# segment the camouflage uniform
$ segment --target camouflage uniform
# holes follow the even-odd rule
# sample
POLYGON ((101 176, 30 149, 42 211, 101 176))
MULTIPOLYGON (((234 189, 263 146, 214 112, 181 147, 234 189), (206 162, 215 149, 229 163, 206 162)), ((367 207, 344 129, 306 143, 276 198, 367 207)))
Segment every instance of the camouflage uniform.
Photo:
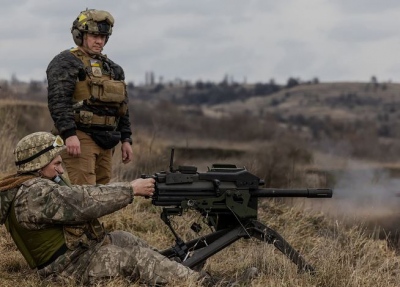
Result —
MULTIPOLYGON (((115 231, 96 239, 90 239, 84 235, 78 238, 76 236, 66 240, 71 240, 73 247, 42 268, 38 270, 38 274, 44 279, 53 280, 65 283, 78 282, 82 284, 95 283, 98 279, 122 276, 134 280, 140 280, 150 284, 162 284, 176 280, 199 280, 199 273, 168 259, 152 249, 147 243, 127 232, 121 231, 115 231)), ((14 204, 15 215, 19 223, 25 228, 31 230, 40 230, 59 225, 66 226, 70 228, 79 227, 90 221, 118 210, 132 202, 133 198, 132 188, 129 183, 114 183, 106 185, 90 186, 61 186, 50 180, 39 178, 33 178, 23 183, 16 194, 14 204)))
MULTIPOLYGON (((111 178, 112 148, 116 146, 119 141, 132 143, 128 103, 124 72, 122 68, 102 54, 89 54, 78 48, 74 48, 62 52, 53 58, 47 67, 48 93, 48 105, 56 130, 64 140, 71 136, 77 136, 80 142, 81 152, 80 157, 71 157, 66 151, 62 155, 72 184, 107 184, 111 178)), ((78 47, 82 46, 83 34, 88 33, 107 35, 107 40, 111 34, 114 21, 112 17, 108 12, 91 9, 82 12, 74 22, 71 31, 74 40, 78 47)))
MULTIPOLYGON (((47 132, 36 132, 21 139, 14 150, 17 173, 0 179, 0 224, 5 224, 13 240, 31 268, 36 268, 41 279, 64 283, 97 284, 99 279, 121 277, 132 281, 137 280, 153 285, 158 285, 182 280, 199 281, 206 286, 222 286, 223 282, 203 272, 199 273, 162 255, 152 248, 144 241, 127 232, 117 231, 106 233, 98 218, 125 207, 133 201, 134 190, 140 196, 150 196, 154 190, 154 179, 137 179, 138 183, 113 183, 105 185, 85 186, 71 185, 62 178, 62 160, 60 154, 65 148, 63 140, 59 137, 47 132)), ((229 280, 224 282, 230 284, 229 280)))

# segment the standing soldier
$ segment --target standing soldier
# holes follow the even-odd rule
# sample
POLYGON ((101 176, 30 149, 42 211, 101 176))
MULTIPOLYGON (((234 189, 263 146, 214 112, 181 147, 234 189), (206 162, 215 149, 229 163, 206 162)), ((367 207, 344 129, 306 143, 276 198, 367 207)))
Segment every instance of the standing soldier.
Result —
MULTIPOLYGON (((130 182, 121 182, 104 185, 70 185, 62 180, 63 169, 61 153, 65 147, 62 139, 47 132, 36 132, 21 139, 16 146, 15 153, 16 173, 0 180, 0 225, 5 224, 13 240, 31 268, 36 268, 41 279, 56 281, 63 284, 78 283, 85 286, 98 283, 100 279, 125 278, 130 281, 139 281, 153 286, 185 280, 199 281, 206 286, 236 285, 235 281, 213 278, 208 273, 195 271, 158 253, 143 240, 126 231, 119 230, 108 232, 104 229, 98 218, 114 212, 132 203, 135 197, 143 196, 151 197, 155 190, 155 180, 151 178, 134 180, 130 182)), ((238 280, 243 282, 254 277, 257 270, 251 269, 238 280)))
POLYGON ((62 52, 55 56, 47 68, 48 92, 48 105, 56 130, 66 142, 66 151, 62 154, 69 177, 73 184, 106 184, 111 180, 113 148, 121 141, 122 163, 129 163, 132 159, 132 144, 127 95, 124 72, 122 68, 101 53, 111 34, 114 23, 114 19, 109 12, 91 9, 87 9, 80 13, 73 23, 71 31, 76 47, 62 52))

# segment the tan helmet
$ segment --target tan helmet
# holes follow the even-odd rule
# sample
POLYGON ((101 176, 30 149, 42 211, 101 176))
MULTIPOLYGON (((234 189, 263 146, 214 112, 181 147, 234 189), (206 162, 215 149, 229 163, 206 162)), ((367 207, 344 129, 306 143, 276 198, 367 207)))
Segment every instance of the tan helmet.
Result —
POLYGON ((71 30, 75 44, 79 46, 83 45, 83 34, 86 33, 106 35, 106 43, 109 37, 112 33, 112 28, 114 24, 114 18, 109 12, 101 10, 89 9, 84 10, 86 11, 82 11, 74 21, 71 30))
POLYGON ((48 132, 36 132, 26 136, 19 141, 14 151, 15 157, 15 163, 17 167, 17 172, 25 172, 36 171, 50 163, 65 147, 64 142, 60 136, 55 136, 48 132))

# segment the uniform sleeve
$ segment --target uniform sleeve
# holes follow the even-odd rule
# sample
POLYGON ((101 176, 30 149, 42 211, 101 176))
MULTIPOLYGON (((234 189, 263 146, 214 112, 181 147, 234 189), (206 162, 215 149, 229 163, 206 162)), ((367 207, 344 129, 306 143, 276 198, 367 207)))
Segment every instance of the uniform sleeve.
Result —
POLYGON ((125 115, 121 117, 120 117, 118 125, 117 130, 121 132, 121 140, 128 139, 126 138, 131 138, 131 133, 132 135, 131 129, 129 113, 129 109, 128 109, 125 115))
MULTIPOLYGON (((124 139, 131 138, 132 133, 131 128, 131 127, 129 108, 123 117, 122 115, 119 119, 117 130, 121 132, 121 137, 122 141, 124 139)), ((125 81, 125 78, 124 71, 121 66, 118 65, 112 61, 108 59, 109 62, 114 72, 116 80, 120 80, 125 81)), ((128 95, 126 98, 126 105, 129 106, 129 105, 128 101, 129 97, 128 95)))
POLYGON ((73 103, 72 98, 79 73, 84 72, 84 65, 73 54, 68 51, 64 51, 57 55, 50 63, 46 71, 48 84, 48 105, 50 113, 56 127, 62 136, 65 138, 76 134, 76 125, 74 119, 74 115, 72 107, 73 103))
POLYGON ((60 224, 80 224, 112 213, 126 206, 133 201, 133 191, 130 183, 113 183, 105 185, 89 186, 61 186, 49 180, 41 179, 28 186, 22 186, 17 194, 15 202, 15 209, 17 220, 25 227, 31 229, 39 229, 49 225, 60 224))

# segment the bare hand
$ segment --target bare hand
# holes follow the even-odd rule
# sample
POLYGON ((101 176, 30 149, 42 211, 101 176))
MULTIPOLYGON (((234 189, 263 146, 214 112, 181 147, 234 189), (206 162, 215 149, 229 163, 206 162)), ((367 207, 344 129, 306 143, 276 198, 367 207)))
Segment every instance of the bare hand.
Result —
POLYGON ((148 178, 144 179, 141 178, 134 180, 131 183, 134 192, 134 196, 145 196, 152 197, 155 191, 155 180, 152 178, 148 178))
POLYGON ((123 142, 121 146, 122 161, 124 164, 128 163, 132 160, 133 154, 131 144, 127 142, 123 142))
POLYGON ((68 154, 73 157, 77 157, 81 154, 80 143, 80 142, 77 136, 76 135, 68 137, 65 141, 66 147, 66 149, 68 154))

